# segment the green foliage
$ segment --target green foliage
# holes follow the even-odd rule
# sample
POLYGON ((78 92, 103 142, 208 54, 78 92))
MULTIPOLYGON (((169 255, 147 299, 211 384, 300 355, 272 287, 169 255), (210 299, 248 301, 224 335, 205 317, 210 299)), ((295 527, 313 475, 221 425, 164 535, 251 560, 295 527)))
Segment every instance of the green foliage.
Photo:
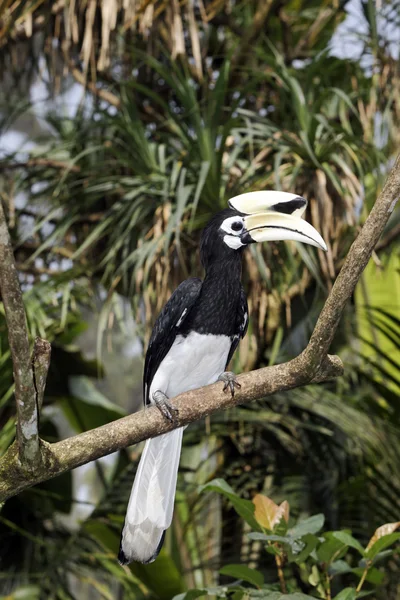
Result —
MULTIPOLYGON (((281 600, 297 600, 311 598, 332 599, 332 589, 336 589, 335 600, 348 600, 362 597, 364 593, 360 591, 365 581, 375 587, 369 586, 368 595, 383 582, 384 572, 373 567, 374 559, 385 549, 393 546, 400 538, 400 533, 393 533, 400 526, 400 522, 383 525, 378 528, 366 547, 346 531, 331 531, 320 533, 324 523, 324 515, 317 515, 299 520, 295 525, 289 528, 289 509, 283 519, 276 520, 269 528, 264 527, 267 509, 271 519, 280 514, 280 507, 265 496, 259 495, 252 501, 257 518, 256 529, 262 528, 263 533, 257 531, 246 534, 251 540, 263 543, 267 554, 274 556, 280 583, 265 583, 262 563, 258 569, 241 564, 232 564, 224 566, 219 573, 236 580, 233 584, 222 585, 217 588, 195 589, 175 597, 175 600, 186 600, 203 596, 215 596, 219 598, 263 598, 281 600), (337 593, 338 585, 342 587, 349 581, 354 581, 353 585, 345 587, 337 593), (300 593, 308 585, 310 596, 300 593), (281 592, 273 591, 280 586, 281 592), (299 581, 303 582, 299 590, 299 581)), ((223 480, 216 480, 201 489, 207 491, 212 490, 228 498, 237 513, 248 522, 247 515, 249 502, 234 493, 223 480)), ((383 555, 387 558, 393 554, 393 549, 383 555)))

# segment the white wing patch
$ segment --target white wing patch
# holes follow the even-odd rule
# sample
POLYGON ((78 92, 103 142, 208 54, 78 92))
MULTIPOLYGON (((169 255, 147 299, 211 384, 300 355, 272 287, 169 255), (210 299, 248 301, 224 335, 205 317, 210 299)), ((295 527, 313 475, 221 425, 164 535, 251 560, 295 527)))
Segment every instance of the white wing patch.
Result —
POLYGON ((241 330, 243 331, 245 330, 248 318, 248 314, 246 311, 244 315, 244 319, 241 330))
POLYGON ((179 327, 182 322, 182 321, 184 318, 188 310, 189 309, 185 308, 182 313, 179 319, 176 324, 176 327, 179 327))

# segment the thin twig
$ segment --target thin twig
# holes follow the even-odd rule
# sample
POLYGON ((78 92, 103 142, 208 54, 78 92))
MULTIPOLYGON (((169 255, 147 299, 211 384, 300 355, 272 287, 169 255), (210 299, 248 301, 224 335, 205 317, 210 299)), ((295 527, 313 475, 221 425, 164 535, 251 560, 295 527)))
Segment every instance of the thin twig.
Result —
POLYGON ((276 554, 275 557, 275 562, 276 562, 279 581, 282 594, 286 594, 287 590, 286 583, 283 570, 283 562, 281 556, 280 556, 276 554))
POLYGON ((372 562, 368 561, 366 566, 362 574, 362 576, 360 580, 356 589, 357 594, 358 593, 360 592, 362 588, 368 573, 371 563, 372 562))

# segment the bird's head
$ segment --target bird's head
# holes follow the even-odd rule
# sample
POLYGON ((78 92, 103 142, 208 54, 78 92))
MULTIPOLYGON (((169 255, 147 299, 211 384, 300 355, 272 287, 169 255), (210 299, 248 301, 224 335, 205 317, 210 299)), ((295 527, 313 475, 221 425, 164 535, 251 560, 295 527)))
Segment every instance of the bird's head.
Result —
POLYGON ((298 195, 279 191, 260 191, 242 194, 231 199, 228 204, 230 208, 222 211, 214 216, 207 225, 203 232, 201 243, 201 256, 203 264, 206 268, 212 262, 228 257, 232 254, 242 250, 251 243, 268 241, 289 240, 297 241, 315 246, 326 251, 327 247, 321 236, 313 226, 301 218, 307 206, 307 201, 298 195))

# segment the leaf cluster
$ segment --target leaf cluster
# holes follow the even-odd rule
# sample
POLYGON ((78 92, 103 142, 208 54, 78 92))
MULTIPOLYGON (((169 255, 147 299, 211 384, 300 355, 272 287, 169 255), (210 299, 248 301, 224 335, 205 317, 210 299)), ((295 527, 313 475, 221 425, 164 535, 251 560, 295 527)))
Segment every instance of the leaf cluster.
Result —
POLYGON ((400 527, 400 522, 386 524, 378 528, 365 547, 346 530, 321 532, 325 517, 321 514, 301 519, 294 525, 289 525, 289 506, 286 500, 279 507, 269 498, 260 494, 256 495, 252 502, 240 498, 224 480, 216 479, 202 487, 201 491, 216 492, 228 499, 239 516, 244 519, 252 531, 247 534, 250 540, 262 543, 267 554, 273 556, 276 563, 281 591, 276 591, 277 584, 265 582, 262 566, 257 569, 241 564, 229 564, 220 569, 220 574, 235 579, 233 583, 212 588, 192 590, 176 596, 174 600, 185 600, 212 595, 218 598, 232 598, 239 600, 254 598, 263 598, 273 600, 300 600, 308 598, 315 598, 341 600, 355 600, 371 593, 373 589, 383 582, 385 575, 376 565, 393 554, 394 550, 389 548, 398 542, 400 535, 396 530, 400 527), (358 580, 358 584, 346 585, 353 579, 358 580), (365 581, 370 589, 361 591, 365 581), (310 595, 302 593, 307 587, 310 595), (333 597, 332 589, 336 590, 333 597))

